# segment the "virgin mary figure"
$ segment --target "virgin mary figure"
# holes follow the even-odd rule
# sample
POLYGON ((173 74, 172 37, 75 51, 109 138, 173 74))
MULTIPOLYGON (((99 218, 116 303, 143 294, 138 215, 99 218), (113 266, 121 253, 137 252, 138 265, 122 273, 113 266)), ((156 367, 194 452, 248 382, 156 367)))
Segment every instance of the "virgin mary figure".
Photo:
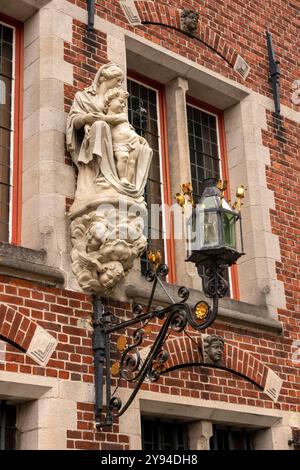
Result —
POLYGON ((128 196, 136 199, 143 195, 151 161, 152 151, 148 145, 141 145, 137 161, 135 185, 131 187, 126 185, 121 182, 116 169, 111 131, 111 127, 122 123, 128 120, 126 113, 116 114, 104 114, 104 97, 107 91, 113 88, 120 88, 124 78, 123 72, 117 64, 109 63, 102 66, 97 73, 91 86, 76 93, 67 121, 67 133, 66 137, 67 147, 78 170, 77 188, 75 196, 75 204, 82 203, 92 200, 94 196, 113 188, 114 192, 128 196))

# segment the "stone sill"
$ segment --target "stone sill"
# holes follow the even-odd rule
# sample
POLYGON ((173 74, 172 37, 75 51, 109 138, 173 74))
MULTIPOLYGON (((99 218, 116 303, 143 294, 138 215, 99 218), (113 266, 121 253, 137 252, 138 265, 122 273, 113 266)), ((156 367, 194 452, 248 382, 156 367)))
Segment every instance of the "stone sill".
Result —
POLYGON ((61 287, 65 281, 63 273, 58 269, 45 265, 46 253, 44 250, 33 250, 31 249, 13 245, 4 242, 0 242, 0 274, 39 283, 51 287, 61 287))
MULTIPOLYGON (((278 335, 282 334, 282 323, 271 317, 267 307, 254 305, 243 302, 230 299, 221 299, 219 305, 219 311, 217 321, 237 327, 249 330, 264 331, 278 335)), ((148 302, 153 284, 145 281, 143 286, 128 284, 126 287, 126 294, 129 299, 145 304, 148 302)), ((167 295, 161 287, 157 284, 156 293, 153 301, 153 305, 161 305, 165 306, 171 303, 167 295)), ((192 307, 201 300, 207 300, 211 305, 211 299, 205 298, 203 292, 194 289, 190 289, 190 295, 188 304, 192 307)), ((178 286, 163 283, 165 289, 175 301, 180 300, 177 295, 178 286)))

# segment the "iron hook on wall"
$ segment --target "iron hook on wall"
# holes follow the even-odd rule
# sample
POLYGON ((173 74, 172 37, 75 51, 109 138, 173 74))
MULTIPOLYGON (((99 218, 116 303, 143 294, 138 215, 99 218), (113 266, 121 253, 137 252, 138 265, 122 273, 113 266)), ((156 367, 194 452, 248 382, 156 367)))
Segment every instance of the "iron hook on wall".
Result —
POLYGON ((266 34, 268 51, 269 61, 269 79, 271 83, 274 102, 275 112, 278 115, 280 115, 280 77, 281 73, 280 72, 279 62, 280 61, 276 60, 271 33, 267 29, 266 34))
POLYGON ((87 29, 89 32, 93 31, 94 27, 95 6, 95 0, 87 0, 88 19, 88 22, 87 29))

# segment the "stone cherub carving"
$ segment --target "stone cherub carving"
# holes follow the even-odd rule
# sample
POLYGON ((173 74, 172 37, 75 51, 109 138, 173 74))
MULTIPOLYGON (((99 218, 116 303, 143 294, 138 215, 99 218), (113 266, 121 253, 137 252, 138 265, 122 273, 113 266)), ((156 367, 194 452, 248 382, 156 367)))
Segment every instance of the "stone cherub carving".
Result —
POLYGON ((120 87, 125 76, 118 64, 110 63, 99 68, 92 85, 76 93, 67 121, 67 147, 78 170, 77 184, 74 202, 70 209, 72 250, 71 249, 72 269, 83 291, 107 295, 132 267, 135 259, 142 254, 146 246, 146 239, 143 234, 143 219, 147 211, 143 195, 152 157, 152 151, 145 139, 137 135, 128 121, 126 107, 128 94, 120 87))
MULTIPOLYGON (((111 129, 114 155, 116 160, 116 164, 117 172, 121 182, 128 186, 135 187, 136 167, 137 160, 140 152, 141 145, 147 146, 148 144, 144 138, 136 134, 133 127, 127 121, 117 124, 113 125, 111 129)), ((104 111, 108 116, 122 114, 126 106, 126 100, 129 95, 127 92, 119 88, 114 88, 105 93, 104 106, 104 111)))
POLYGON ((208 364, 215 365, 222 365, 223 360, 224 346, 224 340, 221 336, 217 335, 206 335, 203 340, 203 352, 204 362, 208 364))
POLYGON ((189 34, 193 34, 197 31, 197 27, 199 15, 196 11, 188 9, 183 9, 181 12, 180 21, 181 19, 181 30, 186 33, 189 34))

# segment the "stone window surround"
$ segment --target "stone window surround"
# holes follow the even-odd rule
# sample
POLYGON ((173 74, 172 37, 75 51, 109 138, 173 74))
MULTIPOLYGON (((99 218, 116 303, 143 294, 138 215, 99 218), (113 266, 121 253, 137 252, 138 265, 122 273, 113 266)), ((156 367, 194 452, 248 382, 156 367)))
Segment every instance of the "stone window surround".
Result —
MULTIPOLYGON (((188 424, 190 447, 194 450, 204 450, 209 449, 209 439, 212 433, 212 423, 224 424, 229 423, 236 426, 257 429, 256 450, 288 450, 288 440, 292 438, 292 427, 300 427, 299 417, 293 416, 287 412, 263 408, 258 411, 256 407, 236 404, 232 404, 193 398, 172 396, 172 402, 168 394, 160 393, 159 398, 155 392, 141 390, 125 414, 119 418, 119 432, 129 435, 130 450, 139 450, 141 446, 141 426, 140 415, 158 416, 166 418, 182 420, 188 424)), ((83 402, 92 403, 94 398, 94 388, 93 384, 66 381, 48 377, 35 376, 19 373, 2 371, 0 381, 0 398, 17 405, 18 448, 25 450, 66 449, 66 442, 67 430, 77 429, 77 402, 83 402)), ((127 389, 119 389, 119 395, 124 403, 130 391, 127 389)))
MULTIPOLYGON (((288 412, 266 409, 259 410, 255 407, 243 405, 224 403, 216 401, 173 396, 171 402, 168 394, 160 393, 158 398, 157 393, 141 390, 139 394, 125 414, 119 418, 119 431, 128 434, 130 439, 130 449, 135 450, 141 450, 141 416, 158 417, 166 419, 174 419, 188 423, 189 442, 191 450, 209 450, 209 440, 212 434, 212 423, 224 424, 256 430, 255 445, 255 450, 288 450, 288 440, 292 434, 293 420, 288 412)), ((124 403, 129 390, 121 389, 119 395, 124 403)))
POLYGON ((77 429, 77 403, 80 402, 92 403, 94 399, 94 385, 56 379, 54 378, 11 372, 1 371, 0 384, 0 398, 5 400, 10 404, 17 404, 17 443, 18 449, 25 450, 66 450, 67 442, 67 430, 73 430, 77 429))

